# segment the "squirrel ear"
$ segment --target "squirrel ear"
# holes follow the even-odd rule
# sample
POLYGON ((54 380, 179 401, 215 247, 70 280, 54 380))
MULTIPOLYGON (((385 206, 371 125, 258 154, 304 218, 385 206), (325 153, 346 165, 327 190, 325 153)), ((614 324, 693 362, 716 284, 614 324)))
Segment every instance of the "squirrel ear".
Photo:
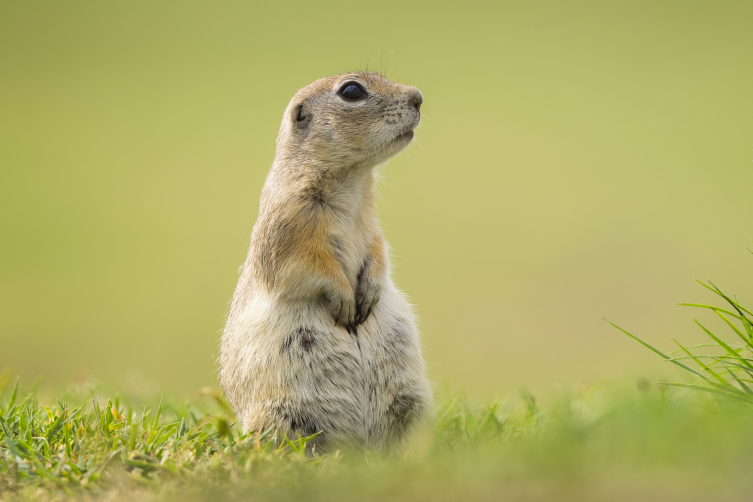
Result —
POLYGON ((294 107, 292 111, 292 117, 294 122, 297 127, 307 127, 310 122, 312 117, 304 101, 294 107))

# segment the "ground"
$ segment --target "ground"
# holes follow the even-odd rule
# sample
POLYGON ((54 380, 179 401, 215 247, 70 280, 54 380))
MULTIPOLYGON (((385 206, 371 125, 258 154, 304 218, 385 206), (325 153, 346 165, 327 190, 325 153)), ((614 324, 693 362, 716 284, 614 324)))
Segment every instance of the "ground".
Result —
POLYGON ((562 393, 561 397, 540 406, 528 392, 485 406, 473 406, 458 395, 439 402, 435 416, 407 450, 384 459, 370 453, 305 455, 305 439, 276 439, 271 432, 242 435, 220 393, 206 388, 190 401, 181 403, 165 398, 155 407, 145 406, 139 396, 106 400, 99 389, 72 389, 50 403, 40 403, 33 393, 12 392, 12 383, 2 400, 0 443, 0 500, 218 500, 461 500, 736 500, 752 486, 746 469, 753 457, 753 413, 748 403, 686 389, 639 382, 629 388, 609 384, 562 393))

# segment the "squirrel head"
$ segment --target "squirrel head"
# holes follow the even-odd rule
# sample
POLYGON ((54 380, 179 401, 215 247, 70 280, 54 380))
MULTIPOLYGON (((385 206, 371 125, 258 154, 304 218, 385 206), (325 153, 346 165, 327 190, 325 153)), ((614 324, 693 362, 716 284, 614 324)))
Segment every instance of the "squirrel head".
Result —
POLYGON ((284 114, 277 141, 277 156, 312 164, 324 169, 349 168, 355 166, 371 167, 385 161, 406 147, 413 140, 413 132, 420 122, 420 109, 423 99, 421 92, 415 87, 392 82, 380 74, 367 72, 353 72, 320 79, 298 91, 291 100, 284 114))

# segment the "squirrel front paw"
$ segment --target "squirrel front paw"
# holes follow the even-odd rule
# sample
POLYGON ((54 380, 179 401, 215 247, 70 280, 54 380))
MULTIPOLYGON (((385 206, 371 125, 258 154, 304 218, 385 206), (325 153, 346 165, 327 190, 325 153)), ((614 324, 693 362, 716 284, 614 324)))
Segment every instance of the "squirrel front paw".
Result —
POLYGON ((358 286, 356 296, 356 316, 355 321, 356 325, 363 324, 370 315, 373 309, 380 299, 381 283, 374 277, 367 276, 360 279, 358 286))
POLYGON ((330 296, 330 306, 333 317, 335 321, 335 325, 342 325, 349 333, 357 336, 356 309, 355 301, 352 295, 339 293, 330 296))

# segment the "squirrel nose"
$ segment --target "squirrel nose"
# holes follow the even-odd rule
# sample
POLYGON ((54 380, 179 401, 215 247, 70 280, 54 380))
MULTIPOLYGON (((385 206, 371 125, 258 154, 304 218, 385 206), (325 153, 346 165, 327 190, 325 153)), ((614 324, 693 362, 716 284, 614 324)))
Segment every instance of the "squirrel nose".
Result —
POLYGON ((414 107, 418 111, 420 111, 421 104, 423 103, 423 95, 418 89, 414 89, 411 94, 409 101, 409 104, 414 107))

